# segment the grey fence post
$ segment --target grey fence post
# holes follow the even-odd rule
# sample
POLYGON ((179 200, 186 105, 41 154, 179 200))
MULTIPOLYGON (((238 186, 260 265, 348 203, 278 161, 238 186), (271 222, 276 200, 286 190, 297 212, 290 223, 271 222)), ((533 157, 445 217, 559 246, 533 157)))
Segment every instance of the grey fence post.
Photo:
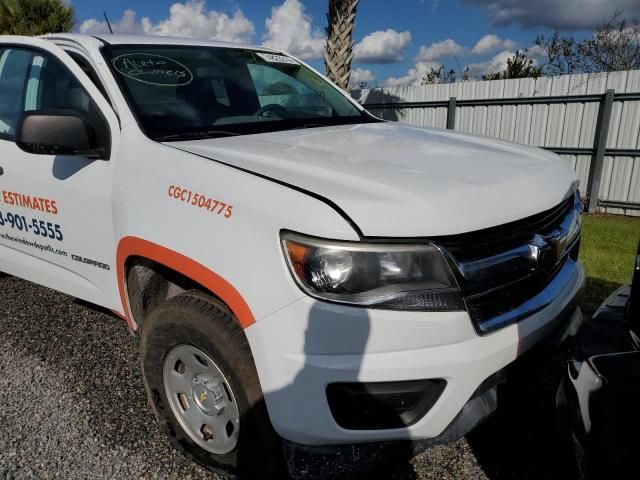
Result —
POLYGON ((599 190, 602 174, 603 165, 609 130, 613 104, 614 100, 615 90, 608 88, 600 103, 596 127, 594 146, 594 153, 591 160, 587 186, 588 203, 587 212, 593 212, 596 210, 598 203, 599 190))
POLYGON ((446 128, 452 130, 455 128, 456 103, 456 97, 450 97, 448 105, 447 114, 447 119, 446 128))

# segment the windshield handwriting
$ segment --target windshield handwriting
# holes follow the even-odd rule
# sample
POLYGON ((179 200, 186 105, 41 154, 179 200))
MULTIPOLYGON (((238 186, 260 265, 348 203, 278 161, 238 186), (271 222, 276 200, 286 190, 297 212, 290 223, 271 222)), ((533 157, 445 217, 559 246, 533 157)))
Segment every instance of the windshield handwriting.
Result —
POLYGON ((158 86, 177 86, 190 84, 193 79, 193 74, 186 66, 177 61, 170 58, 158 55, 139 53, 132 53, 119 56, 113 59, 113 64, 116 70, 123 75, 133 80, 158 86))

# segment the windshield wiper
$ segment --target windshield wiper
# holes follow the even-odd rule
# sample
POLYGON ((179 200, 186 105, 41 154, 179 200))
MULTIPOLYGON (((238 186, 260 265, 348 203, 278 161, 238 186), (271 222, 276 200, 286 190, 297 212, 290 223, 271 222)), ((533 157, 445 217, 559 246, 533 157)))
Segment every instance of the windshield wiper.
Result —
POLYGON ((171 134, 155 137, 155 141, 174 141, 194 139, 201 139, 221 137, 230 136, 236 136, 241 135, 240 133, 222 130, 206 130, 202 131, 194 131, 171 134))

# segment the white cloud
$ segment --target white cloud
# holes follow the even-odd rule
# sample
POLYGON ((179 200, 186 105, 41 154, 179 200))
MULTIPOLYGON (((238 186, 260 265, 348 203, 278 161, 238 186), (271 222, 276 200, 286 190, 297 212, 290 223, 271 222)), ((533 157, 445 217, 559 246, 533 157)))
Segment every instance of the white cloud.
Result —
MULTIPOLYGON (((485 74, 490 73, 497 73, 506 70, 507 66, 507 60, 515 55, 517 52, 505 50, 497 54, 491 59, 485 62, 471 64, 467 66, 468 70, 472 77, 480 77, 485 74)), ((525 56, 531 59, 534 66, 540 65, 538 60, 539 56, 537 49, 533 53, 529 50, 523 52, 525 56)))
POLYGON ((513 50, 516 46, 516 42, 509 39, 503 39, 493 34, 489 34, 482 37, 473 48, 471 52, 479 55, 500 50, 513 50))
POLYGON ((497 73, 505 70, 507 66, 507 60, 515 55, 515 52, 511 51, 502 51, 494 56, 493 58, 485 62, 469 64, 467 67, 472 77, 480 77, 485 74, 490 73, 497 73))
POLYGON ((303 59, 318 58, 322 57, 322 53, 326 42, 324 35, 319 29, 312 29, 312 18, 305 13, 305 8, 299 0, 286 0, 279 6, 272 7, 271 16, 265 20, 265 31, 263 45, 284 50, 303 59))
POLYGON ((384 82, 384 86, 390 87, 401 86, 420 85, 424 76, 433 69, 438 69, 441 65, 436 62, 427 62, 419 61, 403 76, 398 78, 396 77, 389 77, 384 82))
POLYGON ((360 63, 367 64, 383 64, 397 62, 402 59, 402 53, 411 40, 411 34, 409 31, 399 32, 392 29, 388 29, 383 31, 376 31, 365 36, 362 41, 356 44, 354 48, 354 59, 360 63))
POLYGON ((499 72, 506 69, 506 63, 507 59, 513 56, 515 52, 509 51, 502 51, 489 60, 485 62, 469 64, 467 67, 470 74, 474 77, 479 77, 485 74, 499 72))
MULTIPOLYGON (((231 16, 221 11, 207 10, 205 0, 189 0, 184 3, 174 3, 170 8, 169 17, 154 24, 148 17, 143 17, 139 23, 136 22, 136 13, 132 10, 126 10, 120 20, 111 24, 115 33, 126 33, 173 36, 212 39, 224 41, 250 43, 255 32, 254 24, 238 9, 231 16)), ((108 27, 106 22, 90 19, 83 21, 79 28, 80 32, 90 34, 108 33, 108 27)))
POLYGON ((146 17, 142 21, 143 27, 146 33, 150 33, 158 35, 166 35, 185 36, 199 38, 214 38, 224 41, 231 41, 250 42, 255 32, 254 24, 247 19, 239 8, 231 17, 225 13, 212 10, 207 12, 205 2, 201 0, 189 0, 186 4, 176 3, 170 7, 170 17, 154 25, 146 17))
POLYGON ((360 68, 356 68, 351 71, 350 79, 349 83, 353 86, 357 86, 362 83, 367 83, 375 81, 375 75, 371 70, 367 69, 360 68))
MULTIPOLYGON (((136 23, 136 14, 133 10, 127 9, 124 12, 119 22, 111 22, 114 33, 143 34, 142 26, 136 23)), ((82 22, 79 28, 79 32, 86 34, 102 34, 109 33, 109 29, 106 22, 93 19, 89 19, 82 22)))
POLYGON ((540 46, 538 45, 533 45, 529 47, 525 50, 525 52, 526 56, 533 59, 535 61, 537 61, 546 57, 546 53, 544 49, 540 46))
POLYGON ((526 27, 536 27, 541 26, 552 28, 579 30, 583 29, 590 30, 601 25, 607 19, 611 18, 616 11, 622 11, 626 18, 640 18, 640 2, 636 0, 495 0, 464 0, 467 4, 475 6, 484 10, 491 23, 498 25, 507 25, 513 23, 518 23, 526 27))
POLYGON ((432 44, 428 46, 421 46, 418 54, 415 58, 416 62, 432 62, 451 57, 465 53, 465 48, 460 45, 451 39, 447 39, 432 44))

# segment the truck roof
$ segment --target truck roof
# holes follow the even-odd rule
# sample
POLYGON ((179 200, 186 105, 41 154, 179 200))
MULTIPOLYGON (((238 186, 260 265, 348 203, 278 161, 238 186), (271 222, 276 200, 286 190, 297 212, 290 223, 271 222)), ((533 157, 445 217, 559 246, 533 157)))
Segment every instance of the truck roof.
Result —
POLYGON ((95 38, 105 44, 116 45, 136 44, 190 46, 205 46, 235 48, 240 48, 259 49, 265 51, 277 51, 271 48, 262 46, 213 40, 151 35, 113 34, 90 35, 75 33, 58 33, 43 35, 41 38, 53 40, 63 40, 72 41, 80 44, 95 43, 95 38))

